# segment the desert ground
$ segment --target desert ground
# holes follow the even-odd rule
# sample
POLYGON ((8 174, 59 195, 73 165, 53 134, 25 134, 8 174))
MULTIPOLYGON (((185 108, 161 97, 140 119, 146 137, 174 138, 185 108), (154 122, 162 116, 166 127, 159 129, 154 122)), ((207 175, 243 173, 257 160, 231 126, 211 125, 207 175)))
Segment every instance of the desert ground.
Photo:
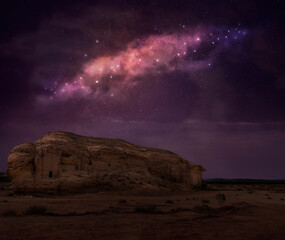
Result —
POLYGON ((7 185, 1 185, 0 196, 0 239, 70 239, 167 239, 251 239, 265 239, 284 239, 285 233, 285 184, 258 184, 252 185, 240 184, 209 184, 207 190, 192 190, 188 192, 182 192, 138 194, 126 192, 103 192, 88 194, 58 196, 50 195, 14 195, 7 185), (216 199, 218 193, 224 193, 227 199, 223 202, 216 199))

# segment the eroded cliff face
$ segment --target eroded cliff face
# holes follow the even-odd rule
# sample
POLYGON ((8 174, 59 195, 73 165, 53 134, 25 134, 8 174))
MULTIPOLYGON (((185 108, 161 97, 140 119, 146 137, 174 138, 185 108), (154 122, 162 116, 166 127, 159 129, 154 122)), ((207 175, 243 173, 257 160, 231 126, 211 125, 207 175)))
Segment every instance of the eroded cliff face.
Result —
POLYGON ((43 192, 48 193, 93 191, 104 190, 134 190, 171 188, 175 187, 188 188, 201 185, 203 168, 199 165, 188 162, 177 155, 171 152, 164 150, 144 147, 129 143, 123 140, 86 137, 64 132, 50 132, 34 143, 27 143, 14 147, 10 153, 8 159, 8 174, 12 181, 14 190, 18 192, 43 192))

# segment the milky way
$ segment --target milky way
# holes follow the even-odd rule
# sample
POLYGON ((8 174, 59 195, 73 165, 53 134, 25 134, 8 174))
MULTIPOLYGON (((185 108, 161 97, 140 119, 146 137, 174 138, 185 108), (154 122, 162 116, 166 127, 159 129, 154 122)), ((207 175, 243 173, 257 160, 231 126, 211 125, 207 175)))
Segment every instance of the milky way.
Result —
MULTIPOLYGON (((215 67, 215 60, 220 51, 225 51, 229 48, 236 48, 247 34, 247 30, 238 27, 234 28, 198 28, 193 31, 182 26, 186 29, 179 33, 172 34, 152 35, 146 37, 142 39, 137 39, 128 44, 124 50, 119 52, 115 55, 103 55, 90 60, 84 63, 80 72, 72 80, 66 79, 61 82, 56 81, 46 88, 50 100, 59 99, 65 99, 77 97, 87 97, 95 99, 103 97, 120 97, 121 90, 127 90, 139 84, 141 80, 140 76, 151 75, 157 75, 174 71, 191 72, 215 67)), ((94 44, 100 44, 100 40, 96 40, 94 44)), ((89 53, 82 53, 86 58, 89 53)))

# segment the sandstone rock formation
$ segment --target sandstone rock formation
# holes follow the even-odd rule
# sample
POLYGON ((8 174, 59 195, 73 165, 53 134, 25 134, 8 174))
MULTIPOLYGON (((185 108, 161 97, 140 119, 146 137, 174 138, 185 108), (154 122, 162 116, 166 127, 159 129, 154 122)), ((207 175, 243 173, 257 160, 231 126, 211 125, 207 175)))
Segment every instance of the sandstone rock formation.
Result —
POLYGON ((174 186, 188 189, 192 187, 201 185, 202 177, 202 173, 205 169, 201 166, 188 162, 177 155, 169 151, 158 149, 139 146, 119 139, 110 139, 80 136, 75 134, 57 131, 49 133, 33 143, 27 143, 14 147, 10 153, 8 159, 8 175, 12 179, 13 189, 18 192, 33 192, 56 193, 108 190, 121 190, 166 189, 174 186))

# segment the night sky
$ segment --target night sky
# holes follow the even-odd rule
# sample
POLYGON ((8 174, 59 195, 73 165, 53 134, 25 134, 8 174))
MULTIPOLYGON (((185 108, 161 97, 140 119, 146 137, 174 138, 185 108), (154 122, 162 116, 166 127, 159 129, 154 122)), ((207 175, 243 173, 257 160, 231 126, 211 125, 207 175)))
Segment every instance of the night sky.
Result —
POLYGON ((32 142, 48 132, 58 130, 67 131, 83 135, 97 137, 120 138, 140 145, 168 149, 195 163, 203 165, 207 170, 203 177, 285 179, 285 58, 284 1, 279 0, 261 1, 238 0, 164 1, 33 1, 12 0, 1 3, 0 72, 0 171, 5 171, 9 151, 16 145, 26 142, 32 142))

